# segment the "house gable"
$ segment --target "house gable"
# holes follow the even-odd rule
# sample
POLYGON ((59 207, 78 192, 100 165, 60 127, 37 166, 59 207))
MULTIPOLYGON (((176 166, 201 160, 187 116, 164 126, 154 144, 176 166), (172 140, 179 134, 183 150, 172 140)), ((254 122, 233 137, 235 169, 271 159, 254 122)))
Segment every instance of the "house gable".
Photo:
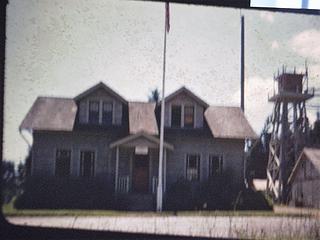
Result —
POLYGON ((288 179, 288 183, 291 183, 308 180, 306 179, 319 178, 320 176, 320 149, 312 148, 304 148, 293 169, 288 179))
POLYGON ((80 124, 91 124, 90 117, 90 110, 91 106, 95 104, 95 106, 97 109, 97 124, 101 124, 105 123, 103 113, 106 110, 110 111, 110 115, 111 121, 110 125, 122 125, 123 121, 123 108, 127 105, 127 101, 117 93, 103 83, 101 81, 100 83, 87 90, 74 98, 77 104, 78 108, 78 119, 80 124))
POLYGON ((176 107, 180 109, 180 128, 186 128, 185 119, 186 109, 190 106, 193 111, 193 119, 194 123, 192 128, 202 128, 204 123, 203 115, 205 110, 209 105, 206 103, 185 87, 182 87, 176 91, 165 98, 165 121, 164 123, 165 127, 174 127, 174 124, 172 122, 174 117, 173 114, 174 114, 172 109, 176 107))

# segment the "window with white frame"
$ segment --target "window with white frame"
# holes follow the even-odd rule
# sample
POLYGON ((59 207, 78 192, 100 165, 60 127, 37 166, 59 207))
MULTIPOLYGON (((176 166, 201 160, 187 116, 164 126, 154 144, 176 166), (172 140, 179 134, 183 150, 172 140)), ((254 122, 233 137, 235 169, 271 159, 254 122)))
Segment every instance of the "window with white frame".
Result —
POLYGON ((70 172, 71 154, 71 150, 65 149, 57 149, 56 152, 55 171, 55 176, 60 177, 66 177, 70 176, 70 172))
POLYGON ((110 125, 112 124, 113 116, 113 103, 111 102, 103 101, 102 108, 102 124, 106 125, 110 125))
POLYGON ((184 127, 187 128, 193 128, 194 126, 194 106, 185 106, 184 109, 184 127))
POLYGON ((181 106, 179 105, 172 105, 171 108, 171 127, 179 127, 180 129, 181 125, 181 106))
POLYGON ((95 156, 95 152, 93 151, 81 151, 80 156, 80 176, 85 177, 93 177, 94 175, 94 168, 95 156))
POLYGON ((186 176, 187 180, 192 181, 196 181, 200 180, 200 155, 196 154, 188 154, 186 157, 186 176))
POLYGON ((99 101, 89 101, 89 123, 95 124, 99 124, 99 101))
POLYGON ((79 122, 82 123, 86 123, 87 121, 87 102, 85 101, 81 101, 79 104, 79 122))
POLYGON ((209 177, 212 177, 221 174, 223 170, 223 155, 221 154, 210 154, 209 157, 209 177))

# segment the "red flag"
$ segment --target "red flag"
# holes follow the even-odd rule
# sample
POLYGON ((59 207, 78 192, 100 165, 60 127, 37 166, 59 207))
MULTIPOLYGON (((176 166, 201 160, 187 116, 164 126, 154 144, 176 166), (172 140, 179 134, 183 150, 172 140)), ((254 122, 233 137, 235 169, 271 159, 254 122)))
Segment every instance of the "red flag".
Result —
POLYGON ((169 2, 166 2, 166 30, 169 34, 170 28, 170 17, 169 6, 169 2))

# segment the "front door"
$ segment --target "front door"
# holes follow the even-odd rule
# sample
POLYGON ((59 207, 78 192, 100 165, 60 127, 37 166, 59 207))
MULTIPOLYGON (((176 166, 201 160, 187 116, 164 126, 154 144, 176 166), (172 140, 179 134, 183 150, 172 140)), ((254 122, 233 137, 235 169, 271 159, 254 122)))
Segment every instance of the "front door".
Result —
POLYGON ((149 182, 149 156, 147 155, 139 155, 135 154, 134 156, 133 163, 133 182, 132 180, 133 187, 133 191, 136 192, 142 193, 146 193, 148 192, 149 182))

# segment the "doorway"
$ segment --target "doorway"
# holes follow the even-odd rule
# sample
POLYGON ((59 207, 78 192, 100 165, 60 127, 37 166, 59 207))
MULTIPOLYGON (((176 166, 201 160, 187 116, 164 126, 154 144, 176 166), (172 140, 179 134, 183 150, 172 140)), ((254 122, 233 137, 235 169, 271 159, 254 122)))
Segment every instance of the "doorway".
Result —
POLYGON ((149 155, 142 155, 134 154, 132 172, 133 170, 132 177, 132 183, 133 191, 139 193, 147 193, 149 188, 149 155))

